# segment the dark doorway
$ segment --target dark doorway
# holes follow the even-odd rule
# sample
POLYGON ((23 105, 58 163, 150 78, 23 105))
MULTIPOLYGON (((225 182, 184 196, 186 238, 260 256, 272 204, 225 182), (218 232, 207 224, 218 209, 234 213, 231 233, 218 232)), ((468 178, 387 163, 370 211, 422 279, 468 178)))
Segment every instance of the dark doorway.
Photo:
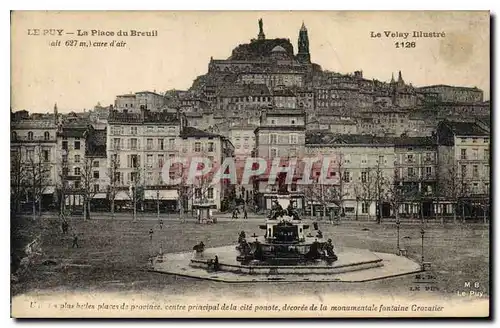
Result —
POLYGON ((386 218, 391 216, 391 207, 389 203, 382 203, 382 217, 386 218))

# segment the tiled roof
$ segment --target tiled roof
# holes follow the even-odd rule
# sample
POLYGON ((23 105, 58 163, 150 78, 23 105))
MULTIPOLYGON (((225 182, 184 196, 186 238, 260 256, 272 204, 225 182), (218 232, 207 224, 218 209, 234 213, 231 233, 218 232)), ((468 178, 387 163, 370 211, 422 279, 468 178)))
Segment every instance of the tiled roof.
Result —
POLYGON ((181 138, 195 137, 198 138, 204 138, 208 137, 215 138, 221 137, 220 135, 213 133, 197 129, 193 127, 184 127, 181 132, 180 134, 181 138))
POLYGON ((423 137, 400 137, 394 138, 395 147, 396 146, 432 146, 436 145, 437 140, 435 136, 425 136, 423 137))
POLYGON ((28 120, 13 121, 11 124, 11 128, 14 129, 55 129, 58 127, 57 126, 53 120, 32 120, 26 119, 28 120))
POLYGON ((378 137, 371 135, 342 134, 337 134, 327 131, 310 131, 306 133, 306 144, 322 144, 327 145, 350 144, 394 144, 394 138, 382 137, 378 137))
POLYGON ((469 122, 454 122, 446 121, 445 123, 455 135, 464 136, 481 136, 485 135, 485 136, 490 134, 489 132, 483 129, 475 123, 469 122))

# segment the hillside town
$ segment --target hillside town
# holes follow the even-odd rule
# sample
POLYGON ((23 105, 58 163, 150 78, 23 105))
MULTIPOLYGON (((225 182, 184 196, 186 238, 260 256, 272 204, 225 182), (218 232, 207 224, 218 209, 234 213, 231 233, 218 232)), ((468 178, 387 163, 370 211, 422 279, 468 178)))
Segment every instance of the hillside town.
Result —
MULTIPOLYGON (((267 39, 263 23, 260 19, 257 37, 234 48, 227 59, 210 58, 206 74, 196 77, 188 90, 142 90, 116 95, 113 105, 98 104, 92 109, 60 113, 56 104, 48 113, 34 113, 24 109, 11 109, 11 206, 14 211, 31 213, 35 216, 45 211, 89 215, 94 212, 166 213, 188 213, 198 204, 209 205, 214 211, 231 212, 237 206, 245 206, 250 211, 260 213, 270 210, 274 201, 282 197, 292 197, 300 214, 312 216, 326 216, 332 213, 349 220, 382 220, 386 218, 422 218, 433 220, 451 218, 455 220, 486 219, 490 214, 490 101, 484 99, 483 91, 472 86, 438 85, 415 86, 405 80, 404 73, 395 67, 394 74, 377 80, 364 78, 362 69, 348 74, 323 70, 309 50, 309 36, 306 24, 298 27, 297 48, 289 38, 267 39), (313 183, 306 186, 298 184, 281 172, 276 183, 270 184, 264 176, 245 184, 212 183, 202 179, 192 183, 166 184, 162 175, 164 162, 174 157, 206 157, 213 163, 222 163, 226 158, 245 159, 250 158, 285 159, 324 156, 337 158, 329 176, 337 182, 332 185, 313 183)), ((182 176, 186 170, 182 165, 170 173, 182 176)), ((313 181, 320 173, 312 172, 313 181)))

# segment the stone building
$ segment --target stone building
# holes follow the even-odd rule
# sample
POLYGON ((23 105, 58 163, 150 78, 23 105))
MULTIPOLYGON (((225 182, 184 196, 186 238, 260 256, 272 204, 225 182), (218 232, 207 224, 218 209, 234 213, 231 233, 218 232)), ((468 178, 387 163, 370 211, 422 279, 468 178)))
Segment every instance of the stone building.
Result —
MULTIPOLYGON (((395 161, 394 142, 393 138, 378 137, 367 135, 339 135, 323 131, 307 132, 306 139, 306 153, 308 157, 320 156, 333 158, 329 175, 338 182, 330 186, 313 185, 313 194, 318 195, 318 188, 327 200, 325 206, 338 213, 342 213, 351 218, 363 218, 374 219, 378 216, 385 217, 391 216, 392 212, 390 204, 385 200, 388 187, 394 183, 394 165, 395 161)), ((311 200, 307 200, 307 204, 318 203, 318 196, 311 200)), ((319 176, 319 171, 314 173, 319 176)))
POLYGON ((448 215, 454 211, 461 215, 470 216, 476 216, 485 209, 483 205, 488 204, 491 192, 490 157, 490 133, 473 122, 458 122, 444 121, 439 123, 437 130, 438 145, 439 189, 440 196, 451 201, 443 213, 448 215))
POLYGON ((115 202, 118 207, 125 206, 131 202, 130 187, 140 186, 143 190, 142 198, 144 199, 141 209, 155 208, 157 201, 160 200, 162 211, 177 209, 178 192, 173 187, 165 184, 161 174, 163 165, 167 159, 179 155, 180 136, 181 128, 187 123, 182 115, 164 112, 153 112, 143 109, 138 113, 129 113, 114 111, 110 113, 107 129, 107 155, 108 167, 116 167, 115 178, 115 202))
POLYGON ((57 195, 55 193, 58 183, 57 160, 57 123, 55 118, 51 120, 20 119, 11 122, 10 156, 11 160, 11 200, 18 203, 13 205, 22 207, 26 206, 30 207, 35 197, 37 208, 48 209, 55 199, 57 195))
POLYGON ((442 102, 461 103, 468 103, 483 102, 483 91, 475 87, 466 87, 446 85, 431 85, 429 86, 425 86, 418 88, 418 92, 422 93, 425 96, 432 97, 433 100, 440 103, 442 102))

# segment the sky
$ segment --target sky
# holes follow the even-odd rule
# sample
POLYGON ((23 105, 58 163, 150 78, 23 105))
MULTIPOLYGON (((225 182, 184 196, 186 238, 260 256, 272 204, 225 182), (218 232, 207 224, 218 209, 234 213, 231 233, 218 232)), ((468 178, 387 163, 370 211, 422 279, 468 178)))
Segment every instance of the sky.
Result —
POLYGON ((196 77, 207 72, 210 58, 226 59, 238 44, 247 43, 258 35, 258 19, 262 17, 267 38, 290 38, 296 53, 298 33, 303 21, 308 29, 311 59, 325 70, 346 73, 362 70, 365 78, 387 81, 400 70, 405 81, 416 86, 442 84, 477 87, 484 91, 485 99, 489 99, 490 85, 490 18, 488 12, 348 12, 317 11, 271 12, 244 11, 234 12, 182 12, 142 11, 115 12, 111 11, 21 12, 12 13, 11 26, 11 109, 16 110, 26 109, 35 112, 51 112, 56 102, 60 112, 91 110, 98 102, 102 105, 111 105, 118 94, 148 90, 162 92, 171 89, 188 89, 196 77), (446 33, 443 38, 406 39, 385 37, 385 31, 405 33, 417 31, 446 33), (80 46, 80 41, 100 42, 125 41, 125 47, 80 46), (158 36, 116 36, 119 30, 157 31, 158 36), (115 36, 77 36, 77 30, 86 31, 96 30, 114 32, 115 36), (61 35, 33 35, 36 28, 43 34, 45 29, 63 30, 61 35), (396 48, 395 42, 416 42, 412 48, 396 48), (372 37, 372 33, 382 33, 380 38, 372 37), (69 46, 76 39, 78 46, 69 46))

